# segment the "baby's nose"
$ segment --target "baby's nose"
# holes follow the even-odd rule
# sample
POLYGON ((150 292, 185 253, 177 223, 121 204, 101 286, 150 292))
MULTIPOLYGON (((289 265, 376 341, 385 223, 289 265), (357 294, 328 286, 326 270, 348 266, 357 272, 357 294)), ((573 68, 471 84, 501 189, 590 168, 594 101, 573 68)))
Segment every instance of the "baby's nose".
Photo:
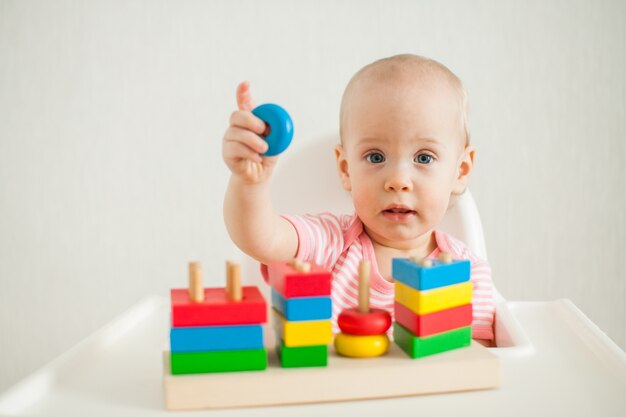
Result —
POLYGON ((385 191, 411 191, 413 187, 412 186, 412 182, 410 177, 406 171, 401 169, 396 169, 389 175, 385 183, 385 191))

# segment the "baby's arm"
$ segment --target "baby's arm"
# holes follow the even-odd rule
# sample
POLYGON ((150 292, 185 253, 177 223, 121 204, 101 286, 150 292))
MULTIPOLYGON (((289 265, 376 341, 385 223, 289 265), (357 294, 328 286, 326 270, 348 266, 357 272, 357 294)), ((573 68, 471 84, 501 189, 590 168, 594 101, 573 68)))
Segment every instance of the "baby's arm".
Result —
POLYGON ((250 112, 254 107, 248 82, 240 83, 237 90, 238 110, 232 113, 229 127, 224 136, 223 143, 223 158, 232 173, 224 199, 224 217, 226 226, 232 240, 243 252, 260 262, 265 263, 288 260, 294 257, 298 248, 298 237, 292 224, 274 212, 270 196, 270 178, 278 157, 263 157, 259 155, 267 151, 267 144, 260 136, 266 129, 265 123, 250 112))

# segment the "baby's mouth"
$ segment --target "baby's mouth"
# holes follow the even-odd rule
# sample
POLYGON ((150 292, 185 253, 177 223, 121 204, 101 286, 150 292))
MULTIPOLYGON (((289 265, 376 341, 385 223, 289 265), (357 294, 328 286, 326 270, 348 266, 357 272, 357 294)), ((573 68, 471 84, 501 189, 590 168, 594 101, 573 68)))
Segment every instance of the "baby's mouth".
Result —
POLYGON ((403 223, 411 221, 414 217, 416 215, 416 211, 403 207, 394 207, 383 210, 382 213, 385 219, 392 222, 396 222, 403 223))
POLYGON ((412 221, 417 213, 413 210, 402 208, 394 208, 390 209, 383 210, 383 217, 388 221, 395 223, 408 223, 412 221))
POLYGON ((402 204, 396 204, 389 204, 386 209, 383 210, 382 214, 385 219, 393 223, 408 223, 414 220, 417 213, 415 210, 411 210, 409 206, 402 204))
POLYGON ((414 214, 415 212, 414 210, 399 208, 393 208, 391 209, 387 209, 382 211, 386 213, 399 214, 414 214))

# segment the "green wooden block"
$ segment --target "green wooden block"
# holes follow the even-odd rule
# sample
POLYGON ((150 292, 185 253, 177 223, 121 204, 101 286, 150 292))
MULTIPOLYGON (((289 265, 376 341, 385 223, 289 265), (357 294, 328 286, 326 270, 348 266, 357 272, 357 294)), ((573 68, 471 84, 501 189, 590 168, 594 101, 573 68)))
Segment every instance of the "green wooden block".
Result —
POLYGON ((459 348, 465 347, 471 345, 471 326, 467 326, 426 337, 420 337, 416 336, 407 329, 394 321, 394 342, 412 358, 418 358, 459 348))
POLYGON ((214 351, 206 352, 197 352, 171 353, 171 375, 186 374, 224 372, 263 370, 267 368, 267 353, 266 349, 252 349, 250 350, 214 351))
POLYGON ((286 368, 305 367, 320 367, 327 366, 328 362, 328 346, 326 345, 307 346, 297 347, 286 347, 281 339, 276 348, 279 359, 282 367, 286 368))

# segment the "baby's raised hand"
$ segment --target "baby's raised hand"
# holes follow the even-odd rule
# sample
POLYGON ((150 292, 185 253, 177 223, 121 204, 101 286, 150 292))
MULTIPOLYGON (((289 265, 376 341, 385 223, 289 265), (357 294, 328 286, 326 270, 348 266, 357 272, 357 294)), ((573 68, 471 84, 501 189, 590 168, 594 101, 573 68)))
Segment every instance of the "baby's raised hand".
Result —
POLYGON ((268 150, 268 143, 260 137, 266 132, 266 124, 251 112, 254 106, 248 81, 239 84, 237 90, 237 100, 238 110, 231 114, 229 127, 225 133, 223 140, 223 158, 232 173, 247 183, 254 184, 266 181, 269 177, 273 168, 277 161, 277 157, 266 157, 260 156, 268 150))

